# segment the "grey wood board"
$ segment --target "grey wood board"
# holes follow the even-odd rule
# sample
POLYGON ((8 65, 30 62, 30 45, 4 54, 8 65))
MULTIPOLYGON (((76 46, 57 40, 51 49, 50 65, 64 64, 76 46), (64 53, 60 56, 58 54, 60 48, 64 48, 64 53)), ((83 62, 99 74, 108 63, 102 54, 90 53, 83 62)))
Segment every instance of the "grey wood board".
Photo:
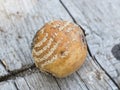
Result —
POLYGON ((12 71, 17 70, 22 68, 27 67, 32 64, 33 64, 33 62, 31 54, 31 46, 32 40, 34 36, 38 29, 40 29, 43 25, 45 23, 51 20, 56 19, 61 19, 68 20, 72 21, 72 20, 66 11, 59 2, 60 1, 54 0, 43 0, 37 1, 29 0, 23 1, 25 0, 18 0, 6 1, 2 0, 0 4, 0 21, 3 21, 1 22, 0 23, 0 45, 0 56, 1 62, 4 62, 6 70, 12 71))
MULTIPOLYGON (((26 73, 24 75, 15 77, 12 81, 12 84, 16 86, 17 89, 21 90, 25 89, 26 90, 118 90, 118 89, 108 76, 103 72, 101 68, 97 66, 93 60, 88 56, 85 62, 82 67, 78 71, 67 77, 62 79, 52 77, 52 76, 48 74, 48 75, 45 74, 36 69, 33 69, 28 72, 24 72, 26 73)), ((7 81, 11 81, 11 80, 9 80, 7 81)), ((2 81, 1 83, 3 83, 2 81)), ((7 85, 6 87, 8 87, 7 85)))
POLYGON ((63 3, 75 20, 79 25, 81 25, 84 30, 85 30, 87 42, 91 52, 92 56, 96 56, 95 57, 98 62, 109 75, 120 85, 120 80, 118 79, 120 76, 120 51, 119 47, 120 39, 120 18, 120 9, 119 11, 120 5, 119 6, 120 2, 119 0, 73 0, 66 0, 68 1, 62 0, 63 3))
POLYGON ((78 72, 78 76, 79 74, 81 78, 90 90, 118 90, 118 89, 114 83, 112 82, 111 78, 109 78, 106 74, 99 66, 96 62, 97 61, 93 60, 89 55, 86 60, 86 61, 82 67, 78 72))
POLYGON ((29 76, 25 77, 25 79, 28 84, 30 88, 30 89, 35 90, 60 90, 56 82, 53 77, 49 75, 47 77, 45 74, 41 73, 35 73, 29 76))
POLYGON ((12 80, 10 80, 8 81, 0 82, 0 90, 17 90, 16 86, 15 85, 12 80))
POLYGON ((8 73, 5 68, 3 64, 1 62, 0 64, 0 76, 4 76, 8 74, 8 73))
POLYGON ((85 62, 81 68, 75 73, 66 78, 62 79, 57 79, 60 86, 62 90, 73 90, 73 87, 76 90, 118 90, 118 86, 117 88, 116 86, 111 80, 99 66, 100 65, 97 65, 95 61, 88 55, 88 56, 85 62))
POLYGON ((30 89, 24 78, 25 77, 17 77, 15 81, 16 85, 19 90, 30 90, 30 89))
MULTIPOLYGON (((30 50, 31 46, 32 39, 39 28, 45 23, 51 20, 58 19, 60 19, 72 21, 72 19, 62 5, 58 0, 39 0, 41 1, 33 0, 25 0, 27 1, 21 0, 17 0, 7 1, 1 0, 0 3, 0 22, 1 20, 0 24, 0 54, 1 52, 0 57, 2 63, 4 63, 0 65, 5 66, 6 70, 14 71, 15 70, 21 69, 30 65, 34 63, 32 59, 31 52, 30 50)), ((52 83, 50 83, 51 79, 50 77, 48 78, 40 73, 34 74, 24 77, 24 79, 17 80, 15 85, 22 89, 22 86, 19 85, 22 85, 23 84, 26 89, 30 88, 34 88, 36 90, 41 87, 44 87, 45 84, 46 82, 49 87, 45 87, 48 89, 49 88, 56 89, 58 88, 57 83, 62 90, 67 89, 74 89, 75 86, 77 90, 78 89, 86 89, 86 90, 90 88, 92 90, 100 88, 100 87, 101 86, 105 85, 105 87, 103 88, 101 87, 102 89, 106 89, 107 88, 111 90, 112 89, 117 89, 117 88, 114 83, 110 80, 108 76, 104 73, 105 75, 108 79, 102 80, 104 81, 98 81, 95 77, 94 79, 93 77, 93 81, 98 83, 96 83, 96 86, 91 87, 91 85, 86 81, 89 81, 89 78, 83 69, 81 73, 86 77, 82 78, 84 76, 79 75, 80 73, 73 73, 75 74, 62 80, 59 79, 58 78, 56 83, 52 76, 52 83), (38 78, 40 81, 40 82, 38 82, 38 78), (24 82, 21 84, 20 83, 20 82, 24 82), (70 84, 73 83, 73 86, 70 84), (43 81, 42 83, 41 80, 43 81)), ((96 71, 96 68, 94 68, 99 66, 95 64, 97 66, 88 66, 87 70, 88 72, 90 67, 94 71, 96 71)), ((1 69, 5 72, 7 73, 8 72, 3 69, 1 69)), ((101 71, 103 69, 99 68, 98 71, 100 70, 101 71)), ((86 68, 86 66, 83 66, 83 68, 86 68)), ((75 13, 79 12, 75 10, 77 12, 73 12, 75 13)), ((93 76, 94 77, 95 74, 92 74, 93 76)), ((90 60, 94 61, 91 59, 90 59, 90 60)), ((79 16, 78 14, 77 17, 79 16)))
POLYGON ((56 82, 52 76, 51 75, 47 75, 43 73, 40 73, 37 69, 36 71, 30 74, 25 73, 27 74, 26 75, 22 77, 17 77, 17 79, 15 79, 16 86, 17 86, 19 90, 24 90, 22 89, 29 90, 59 90, 59 88, 56 82))

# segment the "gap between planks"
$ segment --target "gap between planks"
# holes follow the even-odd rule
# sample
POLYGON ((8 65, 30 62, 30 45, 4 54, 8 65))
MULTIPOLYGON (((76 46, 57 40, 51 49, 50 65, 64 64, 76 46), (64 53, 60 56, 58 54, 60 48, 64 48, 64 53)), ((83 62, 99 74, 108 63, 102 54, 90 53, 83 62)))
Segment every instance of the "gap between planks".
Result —
MULTIPOLYGON (((9 71, 9 74, 5 75, 6 76, 1 76, 0 78, 0 82, 5 81, 6 81, 12 78, 12 79, 18 76, 22 76, 27 73, 28 73, 28 71, 34 71, 32 70, 36 68, 35 65, 35 64, 31 65, 26 68, 23 68, 19 70, 13 71, 9 71)), ((32 73, 33 72, 31 72, 31 73, 32 73)))

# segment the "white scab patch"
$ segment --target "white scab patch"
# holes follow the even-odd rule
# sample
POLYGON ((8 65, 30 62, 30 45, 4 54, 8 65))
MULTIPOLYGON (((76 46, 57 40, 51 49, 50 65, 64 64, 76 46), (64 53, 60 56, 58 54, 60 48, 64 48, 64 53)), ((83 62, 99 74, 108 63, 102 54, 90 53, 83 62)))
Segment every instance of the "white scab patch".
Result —
POLYGON ((56 36, 59 34, 55 33, 55 37, 56 36))
POLYGON ((63 40, 63 38, 60 39, 63 40))
POLYGON ((47 54, 45 54, 41 59, 40 57, 39 62, 43 61, 49 58, 49 56, 51 56, 58 47, 58 46, 61 41, 58 41, 58 42, 54 44, 54 45, 47 54))
POLYGON ((72 41, 75 41, 77 39, 73 38, 72 41))
POLYGON ((59 31, 61 31, 68 26, 71 22, 67 22, 65 25, 59 28, 59 31))
POLYGON ((67 43, 68 44, 70 44, 69 40, 67 43))
POLYGON ((69 32, 75 29, 76 27, 75 23, 73 26, 73 27, 67 29, 66 32, 69 32))
POLYGON ((47 51, 48 47, 49 49, 52 44, 53 40, 54 39, 50 38, 46 46, 44 47, 42 47, 44 48, 38 51, 39 52, 33 51, 36 55, 38 55, 42 54, 46 49, 47 51))
POLYGON ((35 62, 39 62, 39 58, 34 57, 35 62))
POLYGON ((60 26, 60 24, 56 24, 52 27, 57 28, 61 27, 60 26))
POLYGON ((56 59, 57 61, 58 55, 54 55, 52 58, 41 65, 42 68, 46 65, 53 63, 56 59))
POLYGON ((68 41, 65 43, 67 44, 66 49, 68 50, 70 42, 68 41))
POLYGON ((35 47, 39 47, 47 40, 48 34, 47 32, 43 38, 39 43, 35 44, 35 47))
POLYGON ((54 38, 57 36, 53 35, 51 36, 54 38))
POLYGON ((82 35, 83 35, 82 29, 81 31, 79 28, 79 34, 82 35))
POLYGON ((41 31, 42 35, 44 32, 44 27, 41 31))

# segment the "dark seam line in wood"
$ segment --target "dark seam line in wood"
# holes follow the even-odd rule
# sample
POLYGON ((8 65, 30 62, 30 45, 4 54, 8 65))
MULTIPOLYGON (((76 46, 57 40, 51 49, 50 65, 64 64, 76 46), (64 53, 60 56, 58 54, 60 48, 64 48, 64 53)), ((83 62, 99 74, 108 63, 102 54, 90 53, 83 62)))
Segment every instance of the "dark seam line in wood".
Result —
POLYGON ((26 79, 23 77, 29 89, 30 90, 31 90, 31 89, 26 79))
POLYGON ((95 57, 96 56, 92 56, 93 60, 95 60, 95 61, 105 73, 113 82, 118 88, 120 90, 120 87, 113 79, 105 70, 105 69, 100 65, 95 57))
POLYGON ((73 22, 77 24, 77 25, 79 25, 79 26, 83 31, 85 34, 85 31, 82 27, 78 24, 77 23, 73 16, 72 15, 67 8, 62 1, 63 0, 59 0, 59 1, 65 9, 71 18, 72 18, 73 22))
POLYGON ((84 84, 88 90, 91 90, 89 88, 85 83, 78 72, 76 70, 76 73, 79 77, 80 79, 84 84))
MULTIPOLYGON (((116 86, 119 90, 120 90, 120 87, 119 86, 115 81, 107 72, 99 63, 95 57, 96 56, 93 56, 88 45, 88 43, 87 46, 88 52, 90 56, 93 60, 105 73, 112 81, 116 86)), ((85 42, 87 43, 87 41, 85 42)))
POLYGON ((120 87, 119 86, 115 81, 107 72, 99 63, 95 57, 96 56, 93 56, 87 43, 88 54, 89 53, 91 58, 92 58, 94 62, 98 64, 98 65, 105 73, 112 81, 116 86, 119 90, 120 90, 120 87))
MULTIPOLYGON (((65 9, 71 18, 72 18, 73 22, 77 24, 76 20, 74 18, 67 8, 61 0, 58 1, 61 3, 61 4, 65 9)), ((79 25, 79 26, 83 31, 84 35, 85 33, 85 32, 83 28, 79 25)), ((88 90, 90 89, 87 87, 86 83, 83 82, 88 90)), ((91 53, 90 54, 91 56, 91 53)))
POLYGON ((16 77, 17 75, 30 69, 31 69, 31 70, 35 68, 35 64, 34 64, 30 66, 29 67, 18 70, 13 71, 9 71, 9 74, 5 75, 6 76, 1 76, 0 78, 0 82, 8 80, 12 78, 12 77, 16 77))
POLYGON ((53 76, 54 79, 57 84, 59 89, 62 90, 57 80, 56 81, 56 77, 53 76))
MULTIPOLYGON (((98 62, 96 58, 94 57, 93 56, 91 52, 87 43, 87 41, 86 41, 88 52, 91 58, 96 61, 96 62, 99 66, 105 73, 112 81, 116 86, 119 90, 120 90, 120 87, 119 86, 114 80, 105 70, 98 62)), ((59 0, 59 1, 65 9, 70 16, 72 18, 73 22, 77 24, 76 20, 74 18, 68 9, 64 4, 62 1, 63 0, 59 0)), ((86 36, 85 31, 80 25, 79 25, 81 29, 82 29, 85 36, 86 36)))
POLYGON ((111 87, 110 83, 108 83, 106 79, 104 79, 109 86, 110 86, 112 90, 114 90, 112 86, 111 87))
POLYGON ((14 86, 15 86, 17 90, 19 90, 19 89, 14 81, 14 86))

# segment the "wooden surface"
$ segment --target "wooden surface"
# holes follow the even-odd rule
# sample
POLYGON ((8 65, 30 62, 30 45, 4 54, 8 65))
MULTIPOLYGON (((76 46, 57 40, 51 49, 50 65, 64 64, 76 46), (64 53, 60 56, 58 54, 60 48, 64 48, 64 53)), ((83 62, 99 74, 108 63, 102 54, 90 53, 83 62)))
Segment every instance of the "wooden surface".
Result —
POLYGON ((119 11, 120 5, 120 0, 0 0, 0 90, 119 90, 120 88, 120 9, 119 11), (85 32, 88 46, 88 55, 84 64, 80 69, 71 75, 65 78, 61 79, 56 78, 50 75, 47 75, 41 72, 35 67, 34 62, 31 55, 31 46, 32 40, 36 32, 40 28, 47 22, 55 19, 59 19, 66 20, 76 23, 82 27, 85 32))

